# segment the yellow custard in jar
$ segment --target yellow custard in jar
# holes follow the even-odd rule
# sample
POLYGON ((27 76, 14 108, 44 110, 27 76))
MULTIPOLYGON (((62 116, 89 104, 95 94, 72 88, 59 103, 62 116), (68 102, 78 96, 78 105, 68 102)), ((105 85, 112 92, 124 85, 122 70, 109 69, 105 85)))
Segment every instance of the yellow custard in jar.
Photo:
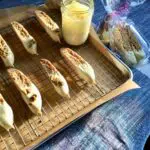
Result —
POLYGON ((61 9, 62 13, 62 31, 64 39, 68 44, 77 46, 82 44, 87 40, 90 29, 92 17, 93 15, 93 10, 94 10, 92 6, 91 0, 90 1, 90 2, 87 0, 81 2, 79 1, 73 0, 65 3, 64 1, 64 4, 61 9))

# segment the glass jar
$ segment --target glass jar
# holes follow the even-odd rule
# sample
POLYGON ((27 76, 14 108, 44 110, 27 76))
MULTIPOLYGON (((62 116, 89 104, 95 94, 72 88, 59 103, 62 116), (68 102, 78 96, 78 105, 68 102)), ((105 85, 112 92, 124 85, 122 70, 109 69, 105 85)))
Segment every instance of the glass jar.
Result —
POLYGON ((82 44, 87 40, 90 29, 93 13, 94 9, 93 0, 64 0, 61 5, 62 19, 62 32, 65 42, 71 45, 77 46, 82 44))

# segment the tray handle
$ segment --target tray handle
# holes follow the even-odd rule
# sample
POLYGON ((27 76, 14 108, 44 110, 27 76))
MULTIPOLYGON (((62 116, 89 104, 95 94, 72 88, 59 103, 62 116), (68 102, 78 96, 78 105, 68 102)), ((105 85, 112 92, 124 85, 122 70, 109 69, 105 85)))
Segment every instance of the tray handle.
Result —
POLYGON ((102 104, 110 100, 111 99, 112 99, 121 94, 123 94, 123 93, 128 91, 131 90, 140 88, 140 86, 133 81, 131 80, 126 81, 124 84, 123 84, 114 90, 112 91, 111 92, 100 99, 101 104, 102 104))

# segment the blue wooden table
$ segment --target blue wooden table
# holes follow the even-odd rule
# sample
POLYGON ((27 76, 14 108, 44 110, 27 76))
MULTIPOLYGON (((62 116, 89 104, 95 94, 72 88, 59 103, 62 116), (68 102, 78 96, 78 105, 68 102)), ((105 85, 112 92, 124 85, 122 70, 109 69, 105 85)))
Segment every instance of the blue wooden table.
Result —
MULTIPOLYGON (((124 94, 101 106, 63 131, 39 147, 38 150, 52 150, 50 149, 59 150, 70 150, 74 149, 93 150, 106 150, 110 149, 125 150, 142 150, 144 145, 147 138, 150 134, 150 70, 150 63, 137 69, 133 69, 134 76, 134 80, 141 86, 141 89, 133 90, 124 94)), ((129 15, 129 18, 132 19, 148 41, 150 41, 150 1, 147 0, 144 4, 133 8, 129 15)), ((25 4, 40 4, 44 1, 42 0, 0 0, 0 8, 8 7, 25 4)), ((106 13, 102 5, 100 0, 95 0, 95 11, 94 15, 93 22, 97 27, 104 17, 106 13)))

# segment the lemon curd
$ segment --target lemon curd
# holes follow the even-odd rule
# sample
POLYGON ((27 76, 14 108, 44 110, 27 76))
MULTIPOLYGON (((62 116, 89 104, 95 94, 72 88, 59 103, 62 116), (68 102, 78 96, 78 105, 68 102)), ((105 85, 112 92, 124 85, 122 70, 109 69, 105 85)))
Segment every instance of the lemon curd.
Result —
POLYGON ((82 44, 87 40, 90 29, 91 22, 93 14, 93 0, 92 2, 87 0, 81 2, 79 1, 74 0, 72 1, 65 1, 62 5, 61 9, 62 13, 62 31, 64 39, 68 44, 76 46, 82 44))

